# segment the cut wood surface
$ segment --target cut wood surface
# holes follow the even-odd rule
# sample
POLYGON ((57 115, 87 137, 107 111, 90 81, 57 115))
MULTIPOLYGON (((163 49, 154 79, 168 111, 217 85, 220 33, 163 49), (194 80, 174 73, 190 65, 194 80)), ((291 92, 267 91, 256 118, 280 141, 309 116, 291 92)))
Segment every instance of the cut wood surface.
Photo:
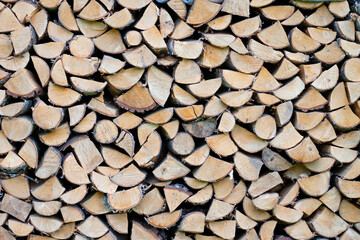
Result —
POLYGON ((55 239, 90 240, 171 240, 289 240, 323 239, 360 240, 360 153, 360 1, 257 0, 0 0, 0 239, 50 240, 55 239))

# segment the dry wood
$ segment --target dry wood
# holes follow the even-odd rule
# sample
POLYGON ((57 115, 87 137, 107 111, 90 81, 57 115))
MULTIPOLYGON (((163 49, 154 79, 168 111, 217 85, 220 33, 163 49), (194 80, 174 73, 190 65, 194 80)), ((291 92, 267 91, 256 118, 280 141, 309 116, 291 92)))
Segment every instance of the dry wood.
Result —
POLYGON ((0 92, 0 177, 2 201, 0 205, 0 239, 27 238, 31 240, 69 239, 79 240, 154 239, 196 240, 243 239, 358 239, 359 235, 360 161, 358 157, 360 110, 359 58, 360 22, 358 4, 351 1, 315 2, 292 0, 288 3, 272 0, 116 0, 37 1, 4 0, 0 5, 0 92))

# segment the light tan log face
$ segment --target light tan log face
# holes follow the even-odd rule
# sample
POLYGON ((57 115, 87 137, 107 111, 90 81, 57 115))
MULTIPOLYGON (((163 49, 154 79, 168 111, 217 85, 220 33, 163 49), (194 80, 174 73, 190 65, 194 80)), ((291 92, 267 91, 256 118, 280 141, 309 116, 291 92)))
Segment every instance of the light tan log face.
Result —
POLYGON ((132 240, 290 240, 325 239, 360 240, 360 59, 360 9, 358 1, 249 0, 0 0, 0 240, 28 239, 33 240, 67 239, 132 240))

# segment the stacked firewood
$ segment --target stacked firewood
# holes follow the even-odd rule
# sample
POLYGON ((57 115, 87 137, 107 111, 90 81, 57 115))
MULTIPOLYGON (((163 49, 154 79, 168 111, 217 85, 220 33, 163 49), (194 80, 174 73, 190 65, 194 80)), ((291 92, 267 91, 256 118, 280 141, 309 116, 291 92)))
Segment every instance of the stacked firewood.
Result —
POLYGON ((90 239, 113 240, 119 239, 148 240, 289 239, 323 239, 360 240, 360 160, 358 156, 360 112, 360 5, 346 1, 324 2, 257 0, 37 0, 0 0, 0 155, 0 182, 1 186, 0 209, 0 240, 22 239, 35 240, 64 239, 83 240, 90 239))

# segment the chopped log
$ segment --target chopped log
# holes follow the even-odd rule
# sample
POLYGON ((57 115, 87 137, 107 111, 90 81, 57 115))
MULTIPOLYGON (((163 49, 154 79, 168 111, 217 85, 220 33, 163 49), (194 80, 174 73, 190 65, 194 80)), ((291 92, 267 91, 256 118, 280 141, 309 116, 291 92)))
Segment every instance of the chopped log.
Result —
POLYGON ((120 211, 124 211, 132 208, 139 204, 142 198, 142 195, 141 190, 139 186, 131 188, 130 189, 116 192, 113 194, 108 194, 107 196, 107 200, 110 207, 116 210, 120 211))
POLYGON ((267 211, 274 209, 277 204, 278 204, 279 198, 279 194, 275 193, 265 193, 253 199, 252 202, 257 208, 262 210, 267 211))
POLYGON ((229 62, 233 68, 243 73, 255 73, 259 71, 263 65, 264 61, 262 60, 249 55, 241 55, 233 51, 230 51, 229 58, 229 62))
POLYGON ((270 173, 265 175, 261 177, 257 180, 251 183, 251 184, 248 190, 249 194, 253 197, 256 197, 264 193, 280 184, 284 183, 283 182, 280 176, 277 172, 272 172, 270 173))
POLYGON ((264 149, 268 144, 268 142, 256 136, 256 135, 244 128, 239 126, 240 125, 235 125, 235 126, 231 132, 231 136, 234 141, 238 147, 247 152, 251 153, 255 153, 260 151, 264 149), (247 141, 243 141, 246 140, 242 137, 246 136, 247 141))
POLYGON ((81 233, 88 237, 95 238, 101 237, 107 233, 109 229, 108 228, 98 217, 90 216, 85 220, 83 221, 77 226, 77 230, 81 233))
MULTIPOLYGON (((3 59, 0 59, 0 66, 1 66, 7 70, 12 71, 16 71, 20 70, 24 68, 28 65, 30 59, 30 55, 29 52, 26 52, 18 56, 11 56, 7 58, 3 59)), ((5 78, 1 80, 5 81, 9 77, 6 72, 2 71, 2 78, 5 78)))
POLYGON ((285 26, 296 26, 300 24, 304 21, 305 17, 304 16, 300 10, 296 10, 292 15, 280 23, 285 26))
POLYGON ((36 230, 46 233, 51 233, 56 231, 60 229, 63 224, 63 221, 55 217, 44 217, 36 214, 32 214, 29 218, 31 224, 34 226, 36 230))
POLYGON ((74 204, 78 203, 83 200, 86 194, 87 194, 87 190, 86 185, 82 185, 61 195, 61 200, 68 204, 74 204))
POLYGON ((276 205, 273 211, 274 216, 279 220, 286 223, 290 223, 290 224, 298 222, 301 218, 303 214, 301 211, 291 208, 280 206, 282 205, 276 205))
POLYGON ((249 217, 255 221, 264 221, 268 220, 271 216, 268 212, 258 209, 247 196, 243 200, 243 204, 244 213, 249 217))
POLYGON ((17 70, 3 86, 7 89, 7 93, 16 98, 17 97, 22 97, 29 98, 33 96, 41 91, 41 88, 36 81, 32 73, 28 70, 24 68, 20 68, 22 69, 17 70))
POLYGON ((326 28, 322 28, 308 27, 307 30, 307 32, 311 38, 312 38, 316 41, 322 44, 329 44, 335 40, 336 36, 336 32, 326 28))
POLYGON ((288 18, 294 13, 295 9, 293 6, 287 5, 281 5, 279 6, 271 6, 265 7, 260 9, 262 14, 267 18, 273 20, 284 20, 288 18))
POLYGON ((214 182, 219 180, 223 178, 232 170, 233 166, 233 164, 227 162, 213 157, 209 156, 201 166, 193 172, 194 177, 199 180, 209 182, 214 182))
POLYGON ((20 221, 13 219, 9 219, 7 222, 7 224, 12 233, 13 233, 17 236, 22 237, 28 236, 33 230, 34 228, 32 225, 20 222, 20 221))
POLYGON ((77 36, 76 36, 70 41, 69 45, 69 49, 71 54, 77 57, 82 57, 86 58, 90 57, 93 53, 94 49, 94 43, 91 39, 81 35, 77 36))
POLYGON ((343 232, 348 228, 348 224, 342 219, 337 215, 325 207, 321 207, 315 214, 311 221, 311 224, 316 233, 322 236, 331 238, 336 236, 343 232))
POLYGON ((0 205, 0 210, 11 215, 12 216, 24 222, 26 220, 32 209, 32 205, 31 204, 24 201, 18 199, 10 195, 6 194, 5 194, 2 200, 1 207, 0 205))
POLYGON ((298 180, 301 190, 310 196, 321 196, 328 190, 329 186, 330 176, 330 172, 326 171, 328 172, 321 173, 310 177, 303 178, 298 180))
POLYGON ((296 27, 290 31, 290 42, 293 49, 299 52, 308 53, 316 51, 320 46, 321 44, 309 36, 304 33, 296 27))
POLYGON ((58 10, 58 14, 59 20, 62 25, 63 26, 70 31, 78 31, 79 29, 74 16, 72 12, 71 8, 67 1, 63 1, 59 7, 58 10))
POLYGON ((59 211, 62 204, 60 201, 53 201, 45 202, 37 201, 33 201, 34 209, 39 215, 46 216, 50 216, 54 215, 59 211))

